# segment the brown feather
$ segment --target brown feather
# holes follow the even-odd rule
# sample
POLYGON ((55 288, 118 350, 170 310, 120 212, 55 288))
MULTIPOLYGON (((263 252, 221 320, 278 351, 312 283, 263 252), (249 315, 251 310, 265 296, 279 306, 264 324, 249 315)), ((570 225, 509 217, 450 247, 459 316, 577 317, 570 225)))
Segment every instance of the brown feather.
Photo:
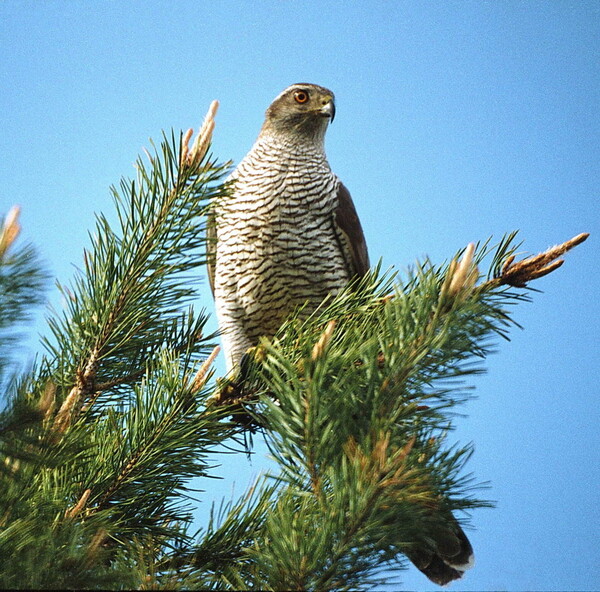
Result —
POLYGON ((364 276, 368 271, 370 266, 367 247, 362 227, 350 194, 347 189, 340 180, 338 188, 338 205, 335 214, 335 226, 338 237, 346 248, 342 249, 348 260, 347 264, 352 276, 364 276))

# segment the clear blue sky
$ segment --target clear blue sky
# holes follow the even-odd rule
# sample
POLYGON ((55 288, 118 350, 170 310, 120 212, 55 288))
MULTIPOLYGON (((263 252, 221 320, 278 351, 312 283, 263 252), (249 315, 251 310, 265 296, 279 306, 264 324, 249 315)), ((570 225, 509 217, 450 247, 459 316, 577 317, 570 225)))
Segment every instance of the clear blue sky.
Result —
MULTIPOLYGON (((212 98, 221 100, 213 149, 221 159, 239 161, 254 141, 268 103, 288 84, 304 81, 326 85, 337 94, 337 115, 326 142, 331 165, 351 191, 363 221, 372 259, 402 268, 427 254, 438 263, 471 241, 519 228, 526 252, 536 252, 585 230, 593 236, 568 257, 564 268, 535 284, 544 291, 516 310, 516 319, 524 326, 488 360, 488 374, 475 380, 477 399, 467 405, 455 437, 475 443, 476 453, 469 467, 480 481, 490 480, 489 497, 498 501, 497 509, 476 511, 471 534, 478 564, 454 590, 587 590, 600 588, 600 464, 599 360, 600 114, 600 4, 596 1, 498 2, 157 2, 74 2, 2 0, 0 6, 0 212, 21 203, 25 238, 37 244, 53 273, 63 282, 70 278, 73 264, 80 265, 95 211, 113 212, 108 186, 131 174, 137 153, 164 129, 198 126, 212 98)), ((211 483, 206 499, 241 493, 265 460, 221 457, 226 481, 211 483)), ((432 589, 419 571, 406 571, 403 586, 417 590, 432 589)), ((200 299, 212 310, 208 289, 203 289, 200 299)), ((60 306, 55 290, 48 297, 60 306)))

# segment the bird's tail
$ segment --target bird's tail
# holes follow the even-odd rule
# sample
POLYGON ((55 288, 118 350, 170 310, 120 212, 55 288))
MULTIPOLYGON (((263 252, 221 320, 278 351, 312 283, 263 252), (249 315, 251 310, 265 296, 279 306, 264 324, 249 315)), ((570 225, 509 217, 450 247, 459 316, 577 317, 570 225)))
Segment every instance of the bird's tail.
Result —
POLYGON ((449 527, 432 535, 433 545, 410 551, 407 555, 411 562, 433 582, 442 586, 462 577, 465 571, 474 566, 474 555, 472 547, 466 535, 458 523, 454 519, 449 527))

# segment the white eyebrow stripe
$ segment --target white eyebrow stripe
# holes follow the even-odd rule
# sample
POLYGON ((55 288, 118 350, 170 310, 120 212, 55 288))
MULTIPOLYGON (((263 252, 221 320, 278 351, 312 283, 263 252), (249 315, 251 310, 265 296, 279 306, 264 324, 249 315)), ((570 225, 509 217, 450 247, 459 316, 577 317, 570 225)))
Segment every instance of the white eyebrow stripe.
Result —
POLYGON ((296 89, 300 89, 304 90, 307 85, 299 83, 290 86, 283 90, 273 101, 274 102, 276 101, 285 94, 292 90, 296 89))

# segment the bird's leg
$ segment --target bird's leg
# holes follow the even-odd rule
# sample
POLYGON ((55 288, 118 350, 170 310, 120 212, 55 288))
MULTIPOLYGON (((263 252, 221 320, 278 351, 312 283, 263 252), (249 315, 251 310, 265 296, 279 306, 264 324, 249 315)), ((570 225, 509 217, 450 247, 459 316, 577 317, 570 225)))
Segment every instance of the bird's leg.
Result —
POLYGON ((236 422, 253 431, 261 425, 248 411, 246 406, 256 401, 256 389, 252 380, 253 369, 255 368, 257 358, 256 353, 259 346, 255 346, 247 349, 241 357, 239 364, 230 375, 218 381, 217 393, 211 400, 216 405, 232 407, 232 419, 236 422))

